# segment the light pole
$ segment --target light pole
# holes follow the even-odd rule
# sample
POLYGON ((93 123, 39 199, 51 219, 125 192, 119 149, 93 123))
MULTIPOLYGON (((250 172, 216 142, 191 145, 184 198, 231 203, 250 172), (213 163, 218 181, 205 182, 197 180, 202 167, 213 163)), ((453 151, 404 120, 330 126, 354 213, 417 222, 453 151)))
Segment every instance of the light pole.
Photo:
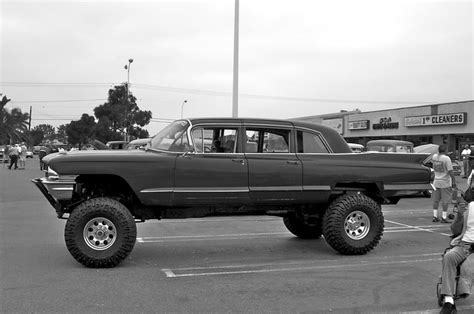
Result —
POLYGON ((184 100, 181 107, 181 120, 183 118, 183 114, 184 104, 187 103, 187 100, 184 100))
MULTIPOLYGON (((127 91, 126 100, 126 109, 125 122, 127 122, 128 114, 129 96, 129 91, 130 73, 130 67, 133 60, 131 57, 128 61, 128 65, 125 65, 124 67, 127 71, 127 78, 126 93, 127 91)), ((125 130, 124 139, 126 142, 128 139, 128 128, 129 127, 125 126, 125 130)))

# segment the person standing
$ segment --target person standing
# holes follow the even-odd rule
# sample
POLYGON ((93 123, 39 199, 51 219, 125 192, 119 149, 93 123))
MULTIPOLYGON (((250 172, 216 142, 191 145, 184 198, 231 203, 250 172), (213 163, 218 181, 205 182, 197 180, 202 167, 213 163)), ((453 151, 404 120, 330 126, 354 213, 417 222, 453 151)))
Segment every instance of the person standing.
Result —
MULTIPOLYGON (((459 288, 464 286, 468 288, 467 293, 470 293, 470 284, 471 278, 467 278, 467 284, 463 285, 459 283, 456 286, 456 280, 458 268, 472 253, 474 242, 474 203, 472 200, 472 187, 469 187, 471 193, 465 193, 462 197, 457 199, 458 207, 455 218, 451 225, 451 230, 453 239, 450 244, 450 248, 444 254, 442 262, 441 287, 441 295, 444 299, 440 314, 448 314, 457 313, 454 301, 454 294, 460 293, 459 288)), ((461 278, 469 274, 464 274, 462 269, 458 281, 465 280, 461 278)))
POLYGON ((467 143, 464 147, 464 148, 461 153, 461 158, 463 165, 463 178, 467 178, 470 172, 469 159, 471 154, 471 150, 468 144, 467 143))
POLYGON ((471 145, 470 147, 469 164, 469 170, 467 174, 468 176, 474 169, 474 145, 471 145))
POLYGON ((442 205, 442 214, 441 223, 448 223, 447 218, 447 213, 449 205, 451 201, 452 193, 452 188, 456 188, 456 183, 451 160, 446 154, 446 145, 440 145, 438 148, 438 154, 433 155, 432 160, 433 168, 435 175, 433 184, 435 189, 432 194, 433 208, 433 222, 439 222, 438 213, 438 208, 441 200, 442 205))
POLYGON ((38 157, 39 155, 40 170, 45 170, 45 167, 42 160, 47 154, 47 148, 45 146, 41 146, 40 151, 39 149, 39 153, 38 157))
POLYGON ((11 170, 13 165, 15 166, 14 170, 18 169, 18 162, 19 152, 19 148, 18 144, 11 146, 8 153, 10 160, 10 164, 8 168, 11 170))
POLYGON ((20 168, 25 169, 26 169, 26 154, 27 148, 24 142, 23 141, 19 147, 19 164, 20 168))

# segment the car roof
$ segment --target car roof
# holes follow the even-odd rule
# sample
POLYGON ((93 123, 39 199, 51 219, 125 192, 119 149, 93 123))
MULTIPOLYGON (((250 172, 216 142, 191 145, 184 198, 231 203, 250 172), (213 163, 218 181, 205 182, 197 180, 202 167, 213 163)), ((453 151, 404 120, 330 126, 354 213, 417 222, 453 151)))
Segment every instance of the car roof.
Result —
POLYGON ((409 145, 413 145, 413 143, 408 141, 398 140, 392 140, 386 139, 388 140, 380 139, 378 140, 374 140, 367 142, 367 145, 374 144, 396 144, 409 145))
POLYGON ((326 139, 335 153, 351 153, 352 151, 339 133, 334 129, 324 125, 296 120, 265 119, 259 118, 192 118, 187 120, 192 124, 219 123, 257 124, 260 125, 268 125, 272 127, 276 126, 293 127, 307 129, 323 134, 326 139))

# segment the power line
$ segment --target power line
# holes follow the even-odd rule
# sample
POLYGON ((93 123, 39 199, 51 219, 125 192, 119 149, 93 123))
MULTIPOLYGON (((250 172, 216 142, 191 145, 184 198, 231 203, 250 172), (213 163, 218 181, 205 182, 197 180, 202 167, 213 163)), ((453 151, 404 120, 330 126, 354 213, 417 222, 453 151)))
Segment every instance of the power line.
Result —
POLYGON ((100 99, 86 99, 60 100, 30 100, 14 101, 10 101, 10 103, 18 103, 16 104, 23 103, 55 103, 74 102, 79 102, 98 101, 105 101, 108 99, 104 99, 102 98, 100 99))
MULTIPOLYGON (((284 101, 314 102, 337 103, 348 103, 357 104, 361 103, 378 104, 425 104, 436 103, 436 101, 400 101, 378 100, 365 100, 343 99, 321 98, 310 98, 292 97, 267 95, 249 94, 239 94, 240 97, 249 98, 273 100, 284 101)), ((156 90, 170 92, 216 96, 224 96, 229 97, 233 94, 229 92, 196 89, 180 88, 165 86, 142 84, 134 84, 130 83, 130 87, 136 89, 141 89, 156 90)), ((125 83, 55 83, 21 82, 0 82, 0 85, 7 86, 19 86, 42 87, 96 87, 103 86, 120 85, 125 83)), ((79 100, 83 102, 87 100, 79 100)))

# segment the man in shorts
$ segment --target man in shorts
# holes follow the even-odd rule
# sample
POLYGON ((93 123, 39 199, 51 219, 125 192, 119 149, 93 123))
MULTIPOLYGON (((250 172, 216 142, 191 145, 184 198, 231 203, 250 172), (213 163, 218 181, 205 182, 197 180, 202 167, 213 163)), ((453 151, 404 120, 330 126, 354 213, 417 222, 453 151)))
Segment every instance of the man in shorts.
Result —
POLYGON ((438 154, 434 154, 432 158, 433 169, 435 174, 435 176, 433 184, 435 189, 432 194, 433 208, 433 222, 449 223, 447 220, 447 215, 448 207, 451 201, 452 193, 452 188, 456 188, 456 183, 451 160, 446 154, 446 145, 440 145, 438 148, 438 154), (441 200, 442 206, 442 216, 441 221, 438 217, 438 207, 441 200))

